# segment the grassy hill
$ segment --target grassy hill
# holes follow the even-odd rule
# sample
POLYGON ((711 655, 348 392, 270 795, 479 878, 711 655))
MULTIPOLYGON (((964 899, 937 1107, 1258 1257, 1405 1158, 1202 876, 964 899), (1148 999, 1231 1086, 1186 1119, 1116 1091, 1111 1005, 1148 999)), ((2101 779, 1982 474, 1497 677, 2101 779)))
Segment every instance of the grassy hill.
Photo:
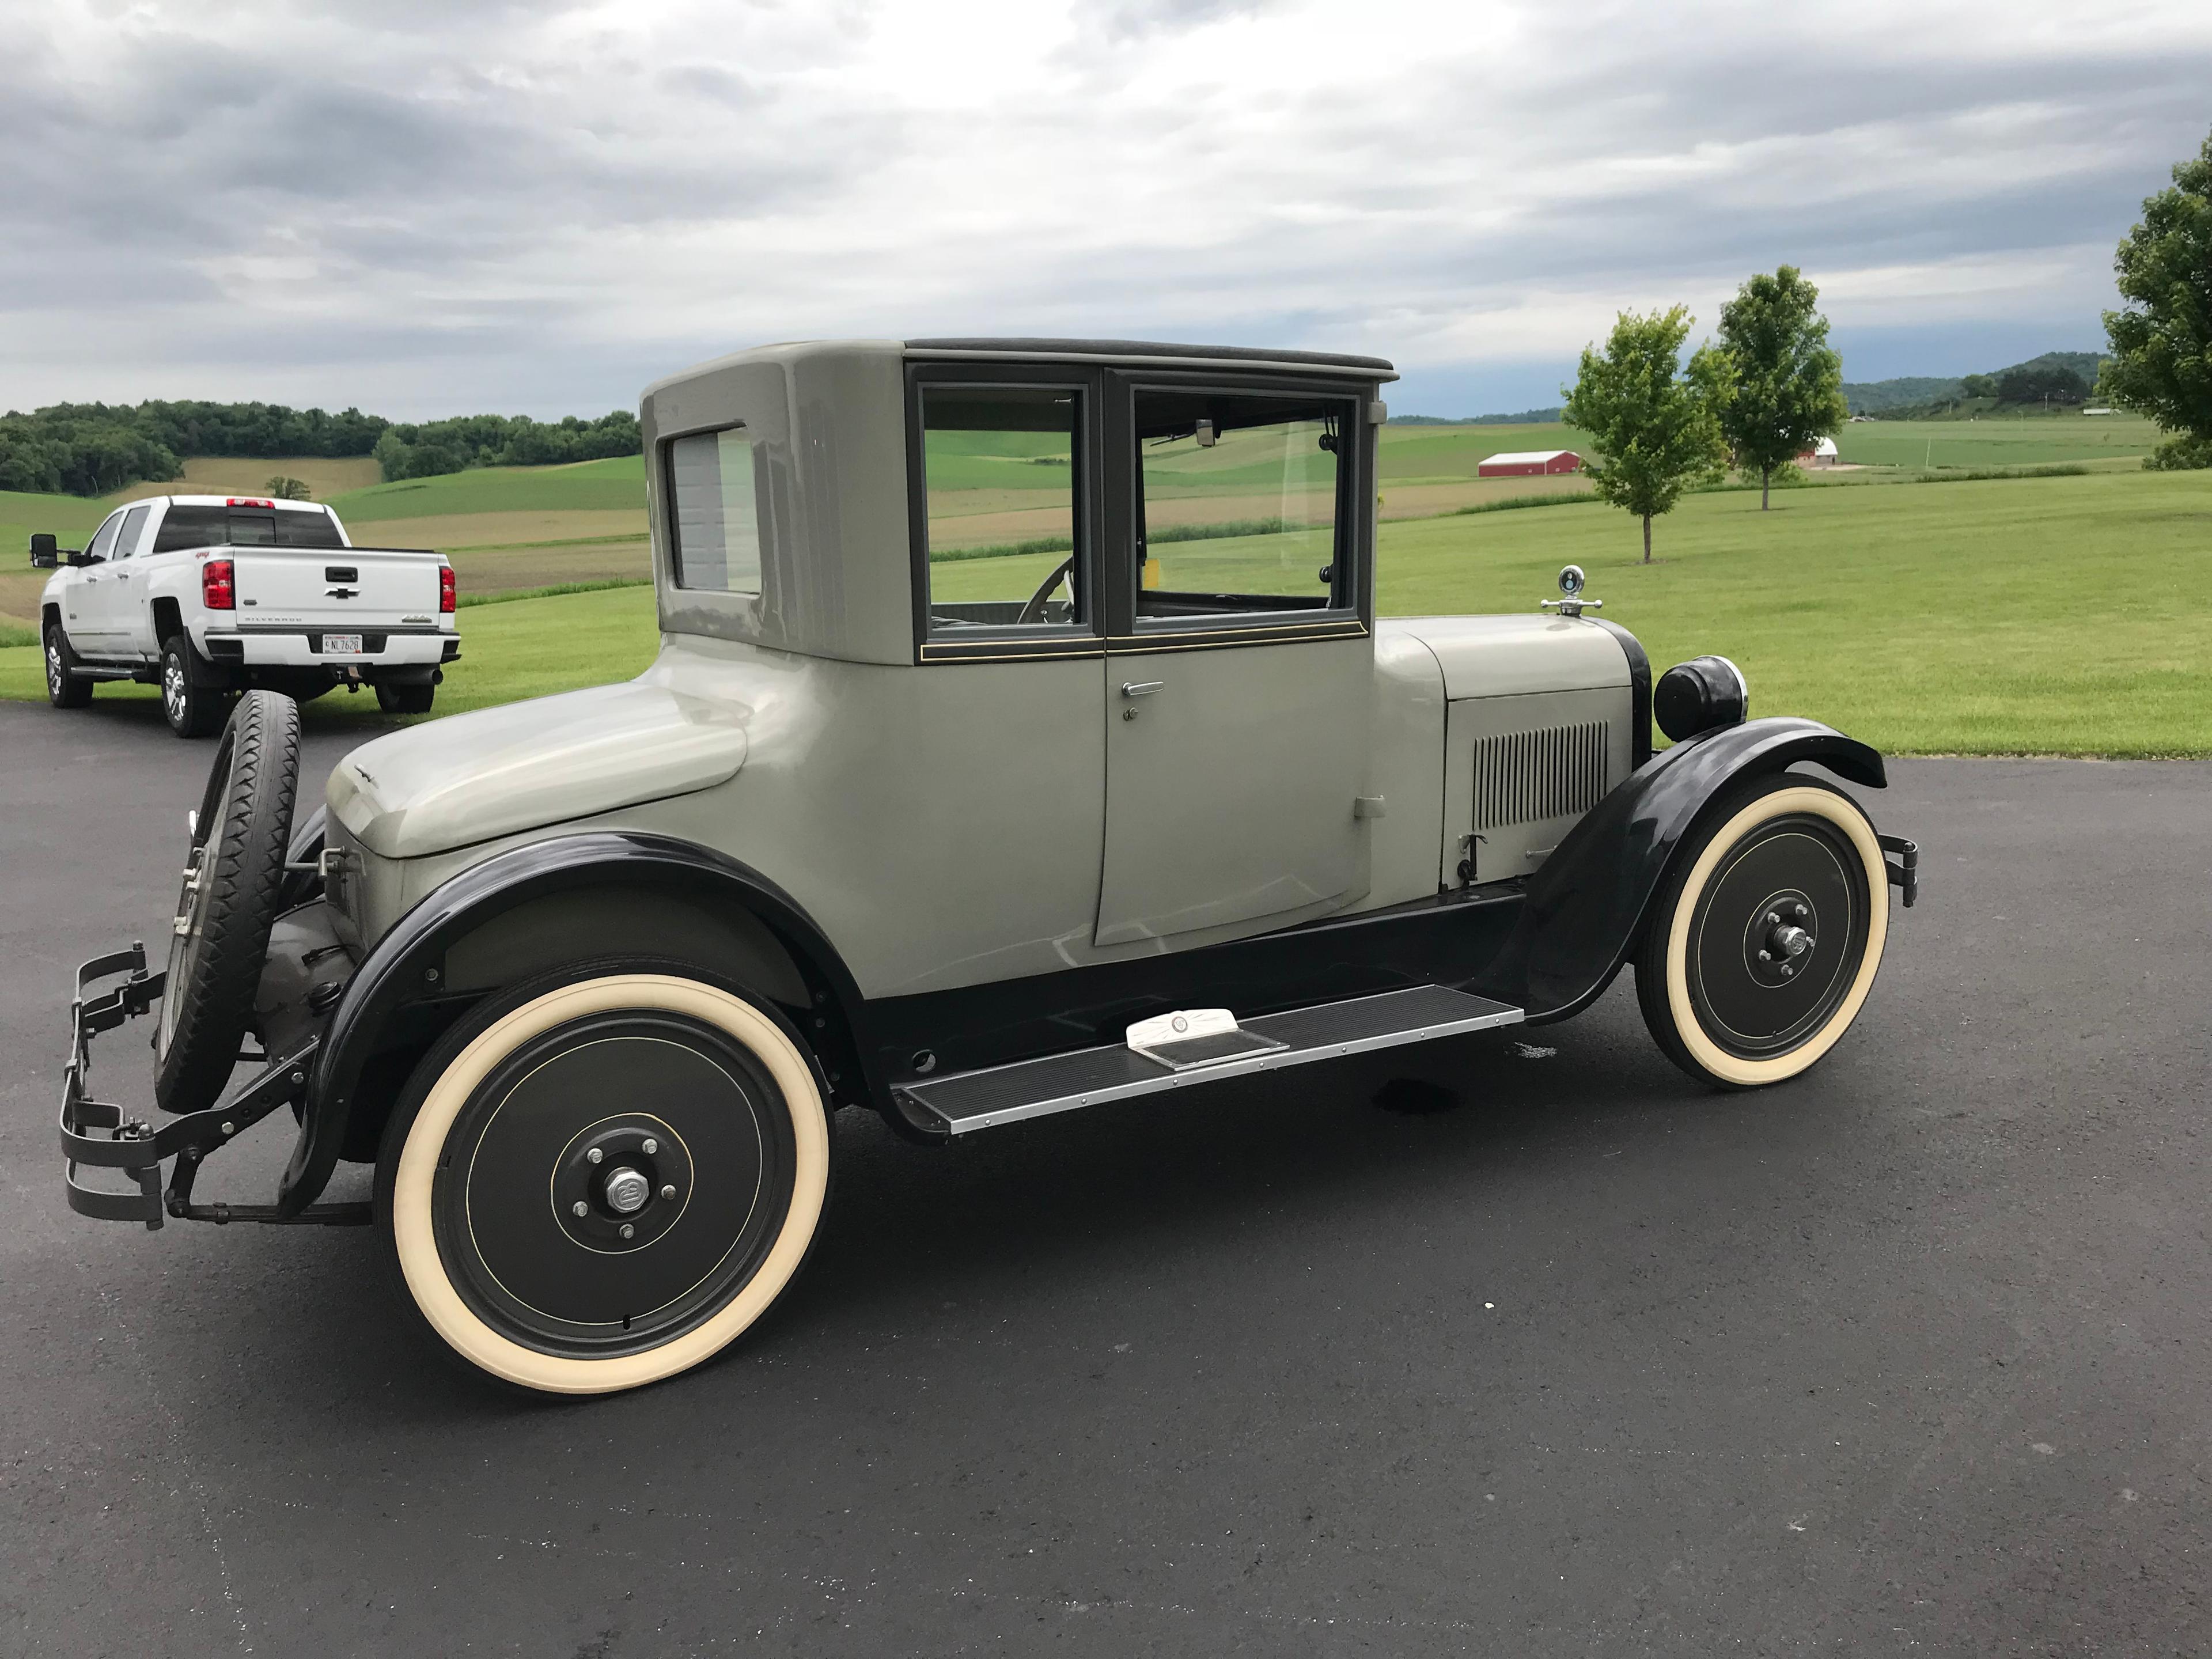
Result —
MULTIPOLYGON (((1956 402, 1964 398, 1963 377, 1905 377, 1869 383, 1845 383, 1842 389, 1852 414, 1893 415, 1931 405, 1956 402)), ((2051 352, 1990 373, 1993 379, 2017 368, 2060 368, 2071 371, 2093 387, 2098 379, 2102 356, 2099 352, 2051 352)))

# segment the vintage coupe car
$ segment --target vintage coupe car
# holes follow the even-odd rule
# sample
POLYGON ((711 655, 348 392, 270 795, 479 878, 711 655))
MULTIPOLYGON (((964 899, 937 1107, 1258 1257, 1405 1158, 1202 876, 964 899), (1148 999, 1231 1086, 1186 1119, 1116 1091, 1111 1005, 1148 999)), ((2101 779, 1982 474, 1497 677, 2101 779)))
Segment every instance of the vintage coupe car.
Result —
POLYGON ((1743 678, 1723 658, 1696 659, 1653 684, 1644 651, 1565 574, 1553 614, 1376 619, 1376 440, 1389 364, 1365 357, 1117 342, 954 338, 773 346, 660 381, 642 398, 661 652, 636 681, 462 715, 365 744, 330 775, 324 803, 292 829, 297 711, 274 692, 249 692, 229 723, 198 811, 164 971, 133 946, 81 969, 61 1124, 71 1204, 108 1218, 375 1223, 404 1304, 453 1355, 513 1385, 573 1394, 631 1388, 695 1365, 753 1325, 791 1285, 822 1222, 838 1107, 866 1108, 924 1146, 1030 1117, 1582 1010, 1630 963, 1652 1036, 1691 1076, 1728 1089, 1779 1084, 1816 1063, 1857 1016, 1883 956, 1892 884, 1911 902, 1917 854, 1802 763, 1879 788, 1876 753, 1809 720, 1747 719, 1743 678), (273 1205, 196 1200, 200 1162, 282 1106, 299 1135, 273 1205), (155 1123, 87 1092, 90 1039, 158 1004, 155 1123), (374 1164, 373 1201, 319 1202, 341 1159, 374 1164))

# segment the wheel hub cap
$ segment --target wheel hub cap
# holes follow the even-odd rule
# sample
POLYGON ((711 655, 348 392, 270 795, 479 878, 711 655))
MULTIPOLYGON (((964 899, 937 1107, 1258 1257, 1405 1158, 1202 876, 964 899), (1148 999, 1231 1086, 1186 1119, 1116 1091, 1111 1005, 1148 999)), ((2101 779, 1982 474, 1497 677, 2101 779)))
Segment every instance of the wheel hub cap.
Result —
POLYGON ((649 1201, 652 1190, 650 1180, 637 1170, 626 1166, 617 1169, 607 1176, 603 1194, 609 1208, 622 1216, 634 1215, 649 1201))

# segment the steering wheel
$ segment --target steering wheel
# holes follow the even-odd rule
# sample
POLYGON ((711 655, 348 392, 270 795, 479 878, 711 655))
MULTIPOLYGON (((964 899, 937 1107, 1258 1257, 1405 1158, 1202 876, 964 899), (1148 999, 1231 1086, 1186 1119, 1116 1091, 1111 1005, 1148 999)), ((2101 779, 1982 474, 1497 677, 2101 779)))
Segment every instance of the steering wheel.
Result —
POLYGON ((1069 574, 1075 562, 1075 555, 1072 553, 1055 567, 1022 608, 1016 619, 1017 625, 1032 623, 1042 621, 1045 605, 1052 593, 1069 574))

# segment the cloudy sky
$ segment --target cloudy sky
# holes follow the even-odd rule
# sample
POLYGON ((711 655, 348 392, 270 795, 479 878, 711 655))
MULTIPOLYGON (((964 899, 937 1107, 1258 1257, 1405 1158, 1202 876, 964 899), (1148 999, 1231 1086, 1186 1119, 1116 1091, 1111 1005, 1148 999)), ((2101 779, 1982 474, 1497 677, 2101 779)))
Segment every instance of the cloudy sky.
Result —
POLYGON ((1796 262, 1819 283, 1850 380, 1991 368, 2045 349, 2095 348, 2115 240, 2212 125, 2212 6, 2204 0, 1561 4, 1279 0, 752 0, 503 3, 501 0, 0 0, 0 408, 70 398, 262 398, 417 416, 488 409, 549 415, 629 405, 647 380, 744 344, 796 337, 1007 332, 1181 338, 1371 351, 1405 370, 1394 409, 1457 414, 1553 404, 1577 351, 1623 307, 1688 302, 1704 325, 1746 273, 1796 262))

